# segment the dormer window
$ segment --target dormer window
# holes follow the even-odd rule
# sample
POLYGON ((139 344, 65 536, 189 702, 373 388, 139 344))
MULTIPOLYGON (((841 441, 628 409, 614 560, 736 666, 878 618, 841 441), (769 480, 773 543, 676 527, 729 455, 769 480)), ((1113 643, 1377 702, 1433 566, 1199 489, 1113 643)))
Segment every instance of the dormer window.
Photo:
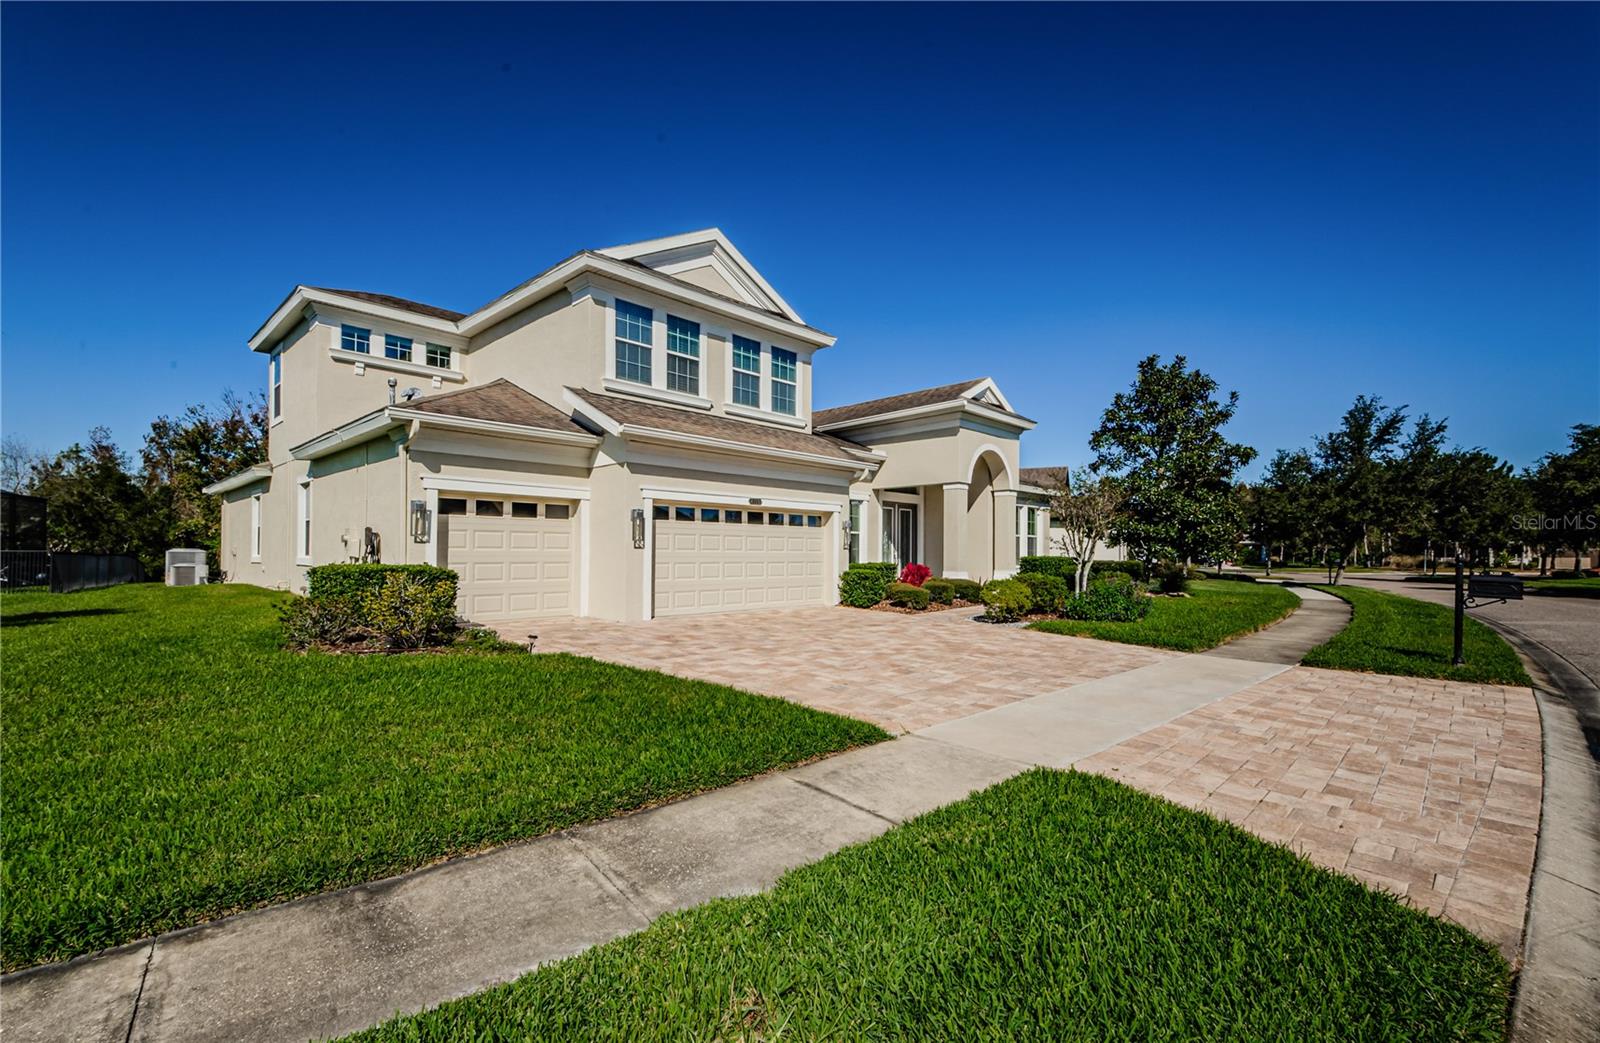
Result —
POLYGON ((341 326, 341 346, 343 350, 366 354, 370 353, 370 344, 371 330, 346 324, 341 326))
POLYGON ((792 416, 796 414, 797 390, 797 353, 774 346, 771 350, 771 411, 792 416))
POLYGON ((385 336, 385 358, 408 362, 412 359, 413 339, 390 334, 385 336))
POLYGON ((616 377, 621 380, 648 385, 652 382, 653 313, 651 309, 620 300, 615 300, 616 326, 615 355, 616 377))
POLYGON ((732 335, 732 362, 733 366, 732 393, 733 402, 738 405, 759 408, 760 402, 760 342, 736 335, 732 335))
POLYGON ((695 322, 667 315, 667 389, 694 395, 699 395, 700 325, 695 322))

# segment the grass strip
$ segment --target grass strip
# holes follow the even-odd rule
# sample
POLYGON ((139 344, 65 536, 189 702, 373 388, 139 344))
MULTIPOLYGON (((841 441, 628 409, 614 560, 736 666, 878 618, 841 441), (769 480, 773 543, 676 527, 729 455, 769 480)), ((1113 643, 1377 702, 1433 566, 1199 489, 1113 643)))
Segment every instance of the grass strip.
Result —
POLYGON ((1329 641, 1310 650, 1302 660, 1304 665, 1346 670, 1528 687, 1532 683, 1514 649, 1490 628, 1469 616, 1465 621, 1463 644, 1465 664, 1453 667, 1453 612, 1450 608, 1399 595, 1355 587, 1316 586, 1352 604, 1351 624, 1329 641))
POLYGON ((351 1037, 363 1043, 516 1039, 1233 1040, 1504 1040, 1510 974, 1494 948, 1457 926, 1424 914, 1228 825, 1094 775, 1036 769, 785 876, 766 894, 711 903, 657 920, 651 927, 501 986, 351 1037))
POLYGON ((275 607, 283 595, 242 585, 179 589, 140 585, 66 595, 31 593, 0 596, 4 641, 4 807, 0 822, 4 963, 8 969, 62 959, 242 909, 389 875, 441 858, 602 818, 888 736, 876 726, 729 688, 565 655, 449 653, 405 656, 296 654, 278 648, 275 607))
POLYGON ((1275 584, 1258 584, 1235 581, 1197 580, 1189 583, 1190 598, 1156 597, 1145 619, 1132 622, 1100 622, 1065 620, 1045 620, 1029 624, 1029 629, 1049 633, 1070 635, 1191 652, 1203 651, 1275 623, 1297 608, 1300 600, 1292 592, 1275 584))

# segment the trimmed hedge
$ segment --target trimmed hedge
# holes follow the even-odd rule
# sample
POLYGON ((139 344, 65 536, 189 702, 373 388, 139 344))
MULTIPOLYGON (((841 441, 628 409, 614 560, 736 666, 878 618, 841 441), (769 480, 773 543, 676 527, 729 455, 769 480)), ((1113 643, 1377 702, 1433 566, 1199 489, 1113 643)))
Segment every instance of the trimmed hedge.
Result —
POLYGON ((390 575, 407 575, 431 588, 442 585, 449 586, 451 599, 455 598, 458 581, 457 573, 450 569, 418 564, 343 563, 311 567, 308 571, 308 597, 318 600, 329 598, 354 598, 363 600, 381 591, 390 575))
POLYGON ((981 597, 986 609, 986 614, 990 619, 1002 622, 1018 619, 1032 608, 1031 594, 1028 585, 1016 579, 992 580, 981 588, 981 597))
POLYGON ((1144 596, 1138 585, 1123 573, 1103 580, 1093 581, 1085 592, 1068 598, 1061 615, 1066 619, 1108 622, 1133 622, 1143 618, 1150 611, 1151 600, 1144 596))
POLYGON ((930 592, 924 587, 914 585, 907 583, 896 582, 887 587, 887 596, 890 603, 895 606, 922 610, 928 607, 930 600, 930 592))
POLYGON ((952 581, 940 578, 927 579, 922 588, 928 593, 932 603, 943 605, 949 605, 954 601, 956 587, 952 581))
POLYGON ((862 608, 869 608, 883 601, 887 593, 888 579, 883 576, 881 570, 852 566, 840 575, 839 588, 840 603, 848 606, 862 608))
POLYGON ((1019 573, 1052 576, 1065 580, 1071 579, 1076 571, 1076 562, 1074 558, 1062 556, 1043 556, 1030 555, 1019 558, 1019 573))
POLYGON ((1025 572, 1017 574, 1014 578, 1028 587, 1034 611, 1056 614, 1062 612, 1073 593, 1067 580, 1059 576, 1036 573, 1025 572))
POLYGON ((895 562, 858 562, 847 566, 850 571, 865 571, 881 576, 885 584, 896 581, 900 573, 900 567, 895 562))
POLYGON ((974 580, 962 578, 949 578, 941 581, 949 584, 953 587, 956 598, 968 602, 976 603, 980 601, 982 585, 974 580))

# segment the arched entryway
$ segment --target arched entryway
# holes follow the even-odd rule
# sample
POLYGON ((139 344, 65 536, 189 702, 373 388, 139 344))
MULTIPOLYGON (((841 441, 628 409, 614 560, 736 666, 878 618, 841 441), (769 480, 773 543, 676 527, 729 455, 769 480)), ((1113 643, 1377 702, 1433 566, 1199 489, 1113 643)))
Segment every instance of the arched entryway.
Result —
POLYGON ((1014 542, 1015 487, 1006 460, 996 449, 985 447, 975 454, 968 479, 963 557, 967 572, 976 578, 987 579, 1009 574, 1015 567, 1014 542))

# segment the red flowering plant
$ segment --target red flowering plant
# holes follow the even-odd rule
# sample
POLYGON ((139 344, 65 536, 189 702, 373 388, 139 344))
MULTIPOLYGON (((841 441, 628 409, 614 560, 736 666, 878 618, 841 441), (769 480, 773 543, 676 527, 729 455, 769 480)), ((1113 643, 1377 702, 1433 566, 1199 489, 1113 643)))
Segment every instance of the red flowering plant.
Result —
POLYGON ((901 571, 899 577, 899 582, 921 587, 931 576, 931 570, 925 565, 913 562, 906 565, 901 571))

